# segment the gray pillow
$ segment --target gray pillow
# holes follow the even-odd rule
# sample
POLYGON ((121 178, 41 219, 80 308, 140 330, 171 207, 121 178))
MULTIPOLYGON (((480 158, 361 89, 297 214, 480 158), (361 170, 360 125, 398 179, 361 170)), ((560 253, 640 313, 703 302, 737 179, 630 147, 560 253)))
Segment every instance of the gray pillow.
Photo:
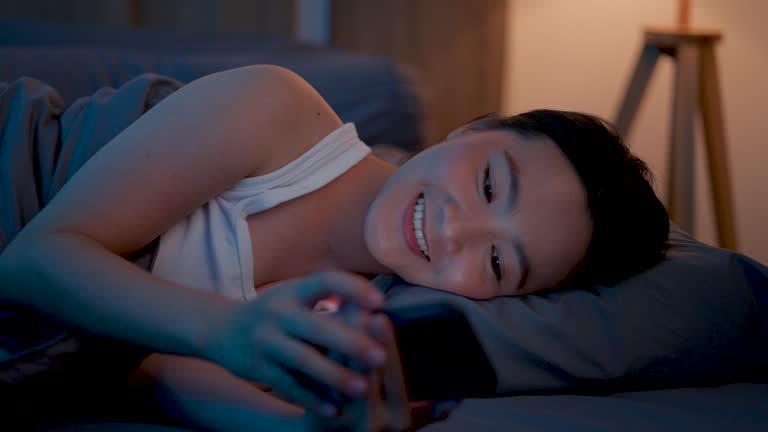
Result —
POLYGON ((706 385, 755 378, 768 363, 768 309, 768 268, 742 255, 702 244, 673 226, 670 235, 670 249, 665 260, 653 268, 613 286, 577 287, 547 294, 477 301, 437 290, 411 285, 396 279, 386 289, 389 305, 399 305, 448 301, 458 306, 465 312, 497 372, 499 381, 496 394, 571 392, 600 392, 667 387, 706 385))

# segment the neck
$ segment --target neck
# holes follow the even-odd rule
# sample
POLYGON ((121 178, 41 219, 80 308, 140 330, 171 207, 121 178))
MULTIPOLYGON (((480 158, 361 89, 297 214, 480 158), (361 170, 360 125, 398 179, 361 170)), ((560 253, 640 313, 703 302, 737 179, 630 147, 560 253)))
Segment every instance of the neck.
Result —
POLYGON ((391 270, 379 263, 370 253, 364 239, 364 232, 366 216, 370 207, 382 186, 397 167, 370 154, 346 173, 345 188, 337 204, 339 209, 331 223, 328 239, 327 251, 333 267, 360 274, 369 275, 391 273, 391 270))

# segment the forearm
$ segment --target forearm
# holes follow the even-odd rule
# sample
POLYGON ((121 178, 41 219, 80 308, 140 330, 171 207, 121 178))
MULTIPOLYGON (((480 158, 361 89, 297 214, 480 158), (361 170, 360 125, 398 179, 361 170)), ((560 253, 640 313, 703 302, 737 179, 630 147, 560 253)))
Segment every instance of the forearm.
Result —
POLYGON ((181 422, 208 429, 232 431, 245 430, 302 430, 304 414, 302 409, 279 399, 263 391, 255 385, 233 375, 223 368, 211 362, 194 358, 162 354, 154 354, 143 361, 133 377, 133 386, 143 386, 148 391, 155 405, 167 416, 181 422))
POLYGON ((43 314, 98 334, 106 335, 144 346, 156 351, 170 352, 203 357, 209 328, 225 318, 234 303, 220 296, 180 286, 158 278, 107 250, 96 242, 81 236, 65 234, 51 234, 37 239, 25 239, 23 244, 13 243, 0 256, 0 300, 8 300, 30 306, 43 314))

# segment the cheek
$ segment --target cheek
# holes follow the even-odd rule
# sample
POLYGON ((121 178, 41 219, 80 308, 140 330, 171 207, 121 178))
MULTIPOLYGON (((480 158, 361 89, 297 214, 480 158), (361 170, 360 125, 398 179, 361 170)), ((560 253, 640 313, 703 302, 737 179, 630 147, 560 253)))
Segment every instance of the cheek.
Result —
POLYGON ((530 236, 529 257, 534 264, 530 265, 540 270, 547 269, 543 272, 537 271, 539 281, 533 285, 540 289, 547 289, 556 285, 568 276, 583 258, 586 253, 591 231, 591 227, 586 215, 563 217, 563 213, 551 218, 542 217, 527 231, 530 236))
POLYGON ((369 250, 374 258, 386 266, 392 265, 391 261, 393 254, 396 254, 398 234, 395 230, 398 228, 397 219, 397 211, 398 207, 394 205, 396 200, 392 191, 383 189, 377 197, 366 216, 365 224, 364 239, 369 250))

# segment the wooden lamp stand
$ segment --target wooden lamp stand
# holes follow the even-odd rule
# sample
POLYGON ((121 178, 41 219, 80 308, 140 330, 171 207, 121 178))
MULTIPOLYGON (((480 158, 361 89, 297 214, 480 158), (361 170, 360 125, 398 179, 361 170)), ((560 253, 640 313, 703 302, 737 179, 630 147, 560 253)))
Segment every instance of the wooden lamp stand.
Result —
POLYGON ((702 120, 716 220, 719 245, 724 248, 736 250, 736 237, 726 147, 725 132, 722 112, 715 51, 715 45, 722 37, 720 30, 693 30, 688 27, 689 4, 688 0, 681 0, 678 26, 674 28, 649 28, 645 30, 644 45, 621 104, 615 123, 619 133, 623 136, 627 136, 656 63, 661 54, 669 55, 674 59, 676 66, 672 114, 667 208, 671 218, 683 229, 693 234, 694 222, 694 193, 695 139, 694 130, 696 109, 700 109, 702 120))

